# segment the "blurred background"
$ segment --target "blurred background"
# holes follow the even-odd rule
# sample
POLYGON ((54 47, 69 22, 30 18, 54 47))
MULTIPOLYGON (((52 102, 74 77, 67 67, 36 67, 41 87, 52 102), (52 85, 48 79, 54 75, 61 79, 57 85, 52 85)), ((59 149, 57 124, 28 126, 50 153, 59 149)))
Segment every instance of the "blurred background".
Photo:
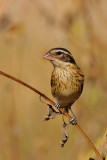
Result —
MULTIPOLYGON (((107 0, 89 0, 91 1, 83 0, 35 0, 1 0, 0 3, 0 70, 12 75, 26 82, 53 99, 51 92, 50 81, 51 73, 53 68, 52 64, 47 61, 43 60, 43 55, 50 49, 56 47, 64 47, 71 51, 77 63, 82 69, 85 75, 85 83, 83 92, 79 100, 74 104, 72 108, 80 125, 96 146, 98 146, 107 127, 107 0)), ((0 160, 55 160, 86 160, 91 156, 93 152, 90 147, 79 132, 74 126, 70 126, 70 137, 64 148, 60 147, 62 120, 61 116, 59 116, 55 119, 47 122, 42 121, 45 114, 47 114, 47 106, 39 101, 39 96, 30 90, 19 84, 0 75, 0 160)))

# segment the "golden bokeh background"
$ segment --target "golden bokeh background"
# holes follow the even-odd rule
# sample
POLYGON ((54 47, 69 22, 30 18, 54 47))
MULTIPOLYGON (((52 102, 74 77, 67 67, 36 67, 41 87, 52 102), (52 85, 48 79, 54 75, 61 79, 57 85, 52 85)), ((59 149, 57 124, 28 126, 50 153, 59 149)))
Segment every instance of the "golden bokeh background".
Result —
MULTIPOLYGON (((1 0, 0 3, 0 70, 12 75, 26 82, 47 95, 48 96, 53 99, 51 94, 50 81, 51 74, 53 67, 48 61, 43 60, 43 55, 50 49, 56 47, 64 47, 71 51, 77 63, 82 69, 85 75, 85 83, 83 93, 78 101, 74 104, 72 108, 80 125, 94 143, 97 147, 98 146, 107 126, 107 0, 89 0, 91 1, 83 0, 35 0, 1 0)), ((62 119, 60 115, 56 119, 45 122, 42 121, 44 116, 47 112, 47 106, 39 101, 39 96, 30 90, 19 84, 0 75, 0 160, 66 160, 87 160, 93 153, 90 147, 79 132, 74 126, 70 126, 70 132, 69 139, 64 148, 61 148, 59 142, 61 138, 62 119)))

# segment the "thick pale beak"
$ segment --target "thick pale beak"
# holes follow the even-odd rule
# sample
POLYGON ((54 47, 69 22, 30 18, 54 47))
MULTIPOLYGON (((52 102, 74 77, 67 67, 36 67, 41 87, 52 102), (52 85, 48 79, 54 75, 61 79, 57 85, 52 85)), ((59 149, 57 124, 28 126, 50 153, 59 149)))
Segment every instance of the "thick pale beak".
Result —
POLYGON ((50 60, 54 60, 55 59, 50 52, 49 52, 45 54, 43 58, 43 59, 50 60))

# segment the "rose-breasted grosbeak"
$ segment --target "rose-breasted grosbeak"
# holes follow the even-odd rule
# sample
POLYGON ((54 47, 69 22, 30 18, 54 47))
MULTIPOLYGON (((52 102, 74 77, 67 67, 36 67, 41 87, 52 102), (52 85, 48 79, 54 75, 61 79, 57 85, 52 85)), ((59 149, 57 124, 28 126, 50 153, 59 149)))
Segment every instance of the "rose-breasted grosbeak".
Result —
POLYGON ((77 65, 72 55, 67 49, 61 48, 54 48, 50 50, 45 54, 44 59, 50 60, 52 63, 54 67, 51 78, 51 87, 52 95, 54 96, 57 107, 62 107, 66 109, 67 112, 70 108, 73 117, 73 121, 70 123, 76 124, 76 119, 71 109, 72 104, 78 99, 81 94, 83 89, 84 79, 84 75, 82 71, 77 65))

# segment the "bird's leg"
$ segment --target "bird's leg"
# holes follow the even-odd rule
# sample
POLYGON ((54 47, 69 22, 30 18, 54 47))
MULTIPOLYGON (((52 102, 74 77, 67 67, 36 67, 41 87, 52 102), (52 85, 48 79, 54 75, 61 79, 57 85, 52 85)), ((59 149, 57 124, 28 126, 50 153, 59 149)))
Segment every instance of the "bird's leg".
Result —
POLYGON ((70 109, 72 116, 72 120, 69 121, 72 125, 76 125, 77 123, 76 117, 73 112, 71 108, 70 109))

